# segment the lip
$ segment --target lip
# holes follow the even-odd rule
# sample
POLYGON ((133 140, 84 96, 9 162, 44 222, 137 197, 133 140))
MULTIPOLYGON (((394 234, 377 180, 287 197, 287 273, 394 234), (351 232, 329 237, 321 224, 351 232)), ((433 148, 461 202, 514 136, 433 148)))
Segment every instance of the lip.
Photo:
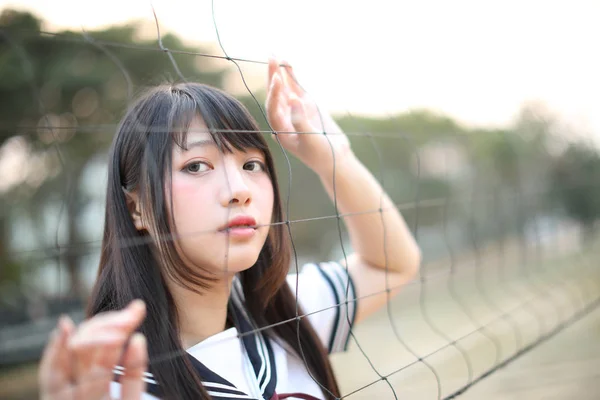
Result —
POLYGON ((256 225, 256 221, 253 217, 245 215, 238 215, 230 220, 224 229, 232 229, 238 227, 250 227, 255 230, 256 225))
POLYGON ((243 239, 250 238, 256 233, 256 228, 257 222, 253 217, 245 215, 239 215, 229 220, 227 224, 218 231, 225 233, 231 238, 243 239))

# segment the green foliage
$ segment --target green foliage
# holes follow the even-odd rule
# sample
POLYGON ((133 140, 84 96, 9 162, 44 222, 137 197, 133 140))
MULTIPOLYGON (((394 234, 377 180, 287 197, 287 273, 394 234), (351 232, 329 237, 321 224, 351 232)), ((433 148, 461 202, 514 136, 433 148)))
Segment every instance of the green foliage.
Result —
MULTIPOLYGON (((84 33, 65 31, 50 35, 40 33, 41 21, 29 13, 7 10, 0 16, 0 100, 0 146, 16 136, 25 138, 26 159, 46 160, 34 167, 27 163, 19 167, 32 178, 7 189, 0 201, 4 211, 0 217, 2 223, 11 217, 9 206, 21 209, 38 210, 51 199, 58 199, 67 206, 60 211, 67 222, 66 246, 81 242, 79 219, 87 203, 79 187, 82 172, 95 156, 106 152, 114 133, 116 124, 124 112, 130 97, 147 86, 184 79, 202 82, 216 86, 222 86, 224 73, 207 67, 208 60, 192 55, 173 54, 182 78, 165 52, 160 51, 158 40, 139 40, 139 25, 129 24, 84 33), (107 42, 119 44, 110 47, 107 42)), ((72 286, 79 281, 80 254, 69 249, 61 261, 71 276, 72 286)), ((165 47, 188 52, 203 52, 199 49, 187 46, 175 35, 167 33, 161 38, 165 47)), ((13 267, 9 272, 8 266, 17 265, 8 252, 0 254, 0 261, 5 268, 1 280, 15 280, 13 267)), ((73 287, 73 292, 80 292, 80 288, 73 287)), ((31 212, 33 219, 40 217, 31 212)), ((39 248, 48 243, 38 243, 39 248)))
POLYGON ((558 158, 552 169, 552 180, 554 191, 554 198, 564 209, 569 216, 578 221, 589 230, 600 217, 600 158, 596 150, 583 143, 573 143, 558 158))
MULTIPOLYGON (((181 79, 168 55, 160 49, 157 39, 140 39, 141 25, 132 23, 84 33, 67 31, 51 35, 39 33, 43 21, 27 13, 5 10, 0 19, 0 148, 17 138, 26 144, 27 160, 21 168, 26 178, 6 190, 1 199, 0 226, 7 227, 29 210, 31 222, 42 232, 43 211, 51 203, 65 205, 61 212, 67 228, 63 243, 73 250, 82 242, 83 213, 88 204, 98 200, 83 191, 82 173, 91 162, 104 155, 130 98, 147 86, 181 79)), ((498 234, 496 223, 490 218, 493 196, 501 196, 496 205, 516 223, 505 222, 507 234, 521 231, 529 221, 543 214, 556 214, 556 204, 585 226, 591 226, 600 214, 600 190, 594 184, 600 177, 598 155, 595 148, 581 144, 574 145, 560 154, 550 150, 566 134, 559 130, 552 113, 537 105, 524 107, 513 126, 500 129, 477 129, 463 126, 446 116, 422 110, 380 118, 356 115, 335 118, 343 130, 348 133, 355 153, 380 181, 394 202, 399 205, 410 227, 419 226, 419 232, 439 230, 444 223, 457 227, 474 227, 480 240, 493 240, 498 234), (447 201, 453 203, 447 216, 443 210, 447 201)), ((291 156, 287 157, 276 142, 271 139, 270 146, 276 160, 282 195, 286 200, 289 189, 289 219, 311 221, 292 225, 293 238, 299 254, 308 253, 313 257, 329 257, 332 245, 339 247, 337 218, 322 218, 334 215, 334 209, 315 174, 291 156), (288 175, 288 161, 292 174, 288 175)), ((183 78, 223 88, 227 84, 225 70, 216 69, 210 59, 182 52, 212 53, 206 49, 191 47, 174 34, 163 32, 162 44, 173 51, 172 55, 183 78)), ((19 270, 24 266, 34 269, 42 261, 13 258, 8 240, 11 230, 0 231, 0 262, 4 269, 0 275, 0 297, 2 282, 20 282, 19 270)), ((265 92, 255 92, 256 102, 249 94, 240 98, 269 137, 268 127, 260 107, 264 104, 265 92)), ((80 282, 81 253, 67 251, 59 261, 67 268, 73 286, 80 282)), ((456 228, 452 243, 470 240, 467 228, 456 228)), ((427 233, 422 233, 418 240, 428 241, 427 233)))

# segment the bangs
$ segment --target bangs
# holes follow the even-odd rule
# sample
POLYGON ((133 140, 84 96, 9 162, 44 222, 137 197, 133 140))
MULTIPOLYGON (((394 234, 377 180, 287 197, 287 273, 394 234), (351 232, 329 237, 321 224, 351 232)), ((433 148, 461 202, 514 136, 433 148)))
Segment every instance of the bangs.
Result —
POLYGON ((200 117, 208 127, 208 132, 220 151, 230 153, 236 150, 244 152, 250 149, 257 149, 265 154, 268 146, 256 123, 245 108, 239 101, 227 94, 217 89, 199 84, 188 84, 183 88, 175 86, 171 88, 173 102, 169 120, 172 144, 187 151, 187 138, 192 122, 196 117, 200 117))

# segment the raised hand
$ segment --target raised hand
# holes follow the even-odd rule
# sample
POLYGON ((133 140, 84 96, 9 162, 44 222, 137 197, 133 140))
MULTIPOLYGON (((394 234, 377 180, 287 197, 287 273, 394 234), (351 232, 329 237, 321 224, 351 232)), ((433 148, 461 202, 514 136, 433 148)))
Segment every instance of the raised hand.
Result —
POLYGON ((349 141, 347 137, 327 112, 319 108, 299 84, 289 64, 270 59, 268 71, 268 93, 266 103, 267 116, 272 128, 277 132, 278 138, 283 146, 312 169, 319 174, 331 171, 335 158, 336 162, 340 161, 351 152, 349 141))
POLYGON ((145 304, 138 299, 122 310, 99 314, 75 327, 68 317, 61 318, 46 347, 41 362, 39 376, 41 399, 46 400, 110 399, 110 383, 113 379, 113 369, 118 363, 125 368, 125 375, 121 377, 121 399, 126 400, 139 399, 146 388, 142 378, 147 366, 147 351, 145 338, 139 333, 132 334, 145 317, 145 304))

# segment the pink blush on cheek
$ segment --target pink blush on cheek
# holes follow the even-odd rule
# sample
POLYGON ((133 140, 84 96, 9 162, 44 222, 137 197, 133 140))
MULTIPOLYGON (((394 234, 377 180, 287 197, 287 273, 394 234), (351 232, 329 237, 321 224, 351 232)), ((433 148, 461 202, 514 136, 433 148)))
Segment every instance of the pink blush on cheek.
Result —
POLYGON ((184 179, 173 177, 171 184, 171 190, 174 198, 179 195, 184 197, 191 194, 193 192, 198 189, 198 185, 190 179, 184 179))
POLYGON ((210 198, 212 197, 214 203, 215 196, 211 194, 209 185, 199 185, 197 180, 184 177, 178 177, 174 176, 171 184, 171 188, 170 192, 172 197, 173 210, 176 225, 183 230, 185 225, 192 224, 196 221, 198 222, 208 216, 202 214, 211 213, 210 198))

